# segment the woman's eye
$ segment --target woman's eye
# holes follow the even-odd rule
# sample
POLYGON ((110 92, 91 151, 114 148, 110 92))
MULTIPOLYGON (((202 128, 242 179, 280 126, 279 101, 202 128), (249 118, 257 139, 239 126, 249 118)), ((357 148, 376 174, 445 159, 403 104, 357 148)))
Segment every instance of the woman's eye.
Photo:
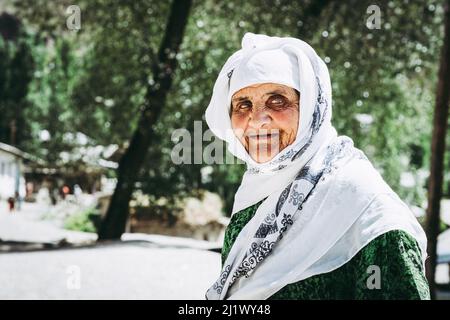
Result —
POLYGON ((268 103, 270 105, 275 105, 277 106, 284 105, 286 101, 284 97, 277 95, 269 98, 268 103))
POLYGON ((279 104, 283 102, 282 99, 278 98, 276 98, 272 100, 272 103, 279 104))
POLYGON ((243 110, 247 109, 251 107, 251 103, 247 102, 242 102, 244 103, 241 103, 237 106, 239 110, 243 110))

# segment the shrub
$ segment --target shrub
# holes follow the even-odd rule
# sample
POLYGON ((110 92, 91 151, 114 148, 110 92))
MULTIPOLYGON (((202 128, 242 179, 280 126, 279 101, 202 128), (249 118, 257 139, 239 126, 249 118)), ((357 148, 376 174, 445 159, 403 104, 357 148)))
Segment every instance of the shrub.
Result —
POLYGON ((89 208, 85 210, 74 214, 70 216, 65 220, 64 224, 64 228, 70 230, 86 232, 90 232, 97 233, 99 225, 100 215, 98 211, 94 208, 89 208))

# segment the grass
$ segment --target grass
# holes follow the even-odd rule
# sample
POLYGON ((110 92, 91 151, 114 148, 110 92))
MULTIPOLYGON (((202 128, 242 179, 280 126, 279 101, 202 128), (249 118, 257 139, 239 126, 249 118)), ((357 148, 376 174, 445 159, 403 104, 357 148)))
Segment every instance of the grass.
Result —
POLYGON ((98 229, 98 222, 100 218, 99 212, 94 208, 89 208, 85 210, 72 215, 67 218, 64 223, 64 228, 68 230, 87 232, 97 233, 98 229))

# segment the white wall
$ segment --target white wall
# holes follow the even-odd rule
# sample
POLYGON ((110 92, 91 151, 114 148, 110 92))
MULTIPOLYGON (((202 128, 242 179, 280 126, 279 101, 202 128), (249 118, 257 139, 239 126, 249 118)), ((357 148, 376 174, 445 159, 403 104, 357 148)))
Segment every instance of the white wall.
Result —
POLYGON ((14 196, 16 190, 17 182, 19 180, 19 192, 21 193, 24 188, 23 167, 21 159, 13 155, 2 150, 0 150, 0 198, 3 199, 14 196))

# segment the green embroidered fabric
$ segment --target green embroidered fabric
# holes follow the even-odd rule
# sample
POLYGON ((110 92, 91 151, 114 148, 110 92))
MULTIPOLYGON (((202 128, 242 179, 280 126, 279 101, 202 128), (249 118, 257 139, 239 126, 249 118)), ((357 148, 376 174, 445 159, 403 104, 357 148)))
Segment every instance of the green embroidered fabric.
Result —
MULTIPOLYGON (((397 300, 430 299, 429 287, 421 261, 421 252, 416 240, 404 231, 396 230, 385 233, 373 240, 348 262, 334 271, 314 276, 298 282, 287 285, 269 298, 269 300, 288 300, 292 299, 305 300, 316 300, 320 299, 335 300, 343 299, 350 300, 397 300), (369 266, 378 266, 380 278, 378 283, 374 277, 378 270, 373 270, 369 266)), ((224 242, 222 250, 222 266, 239 233, 246 224, 254 215, 262 201, 233 215, 225 232, 224 242)))

